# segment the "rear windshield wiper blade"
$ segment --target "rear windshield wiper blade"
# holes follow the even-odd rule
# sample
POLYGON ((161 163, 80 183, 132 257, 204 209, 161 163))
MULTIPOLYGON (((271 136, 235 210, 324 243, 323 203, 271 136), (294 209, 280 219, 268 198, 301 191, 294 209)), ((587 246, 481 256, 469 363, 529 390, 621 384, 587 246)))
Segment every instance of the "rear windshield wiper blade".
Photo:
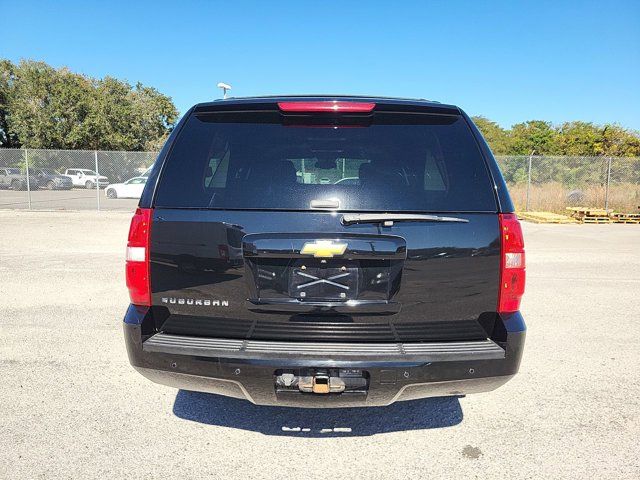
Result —
POLYGON ((442 222, 467 223, 470 221, 462 218, 424 214, 407 214, 385 213, 372 213, 370 214, 344 214, 341 220, 342 224, 346 225, 364 223, 381 223, 385 226, 392 226, 394 222, 442 222))

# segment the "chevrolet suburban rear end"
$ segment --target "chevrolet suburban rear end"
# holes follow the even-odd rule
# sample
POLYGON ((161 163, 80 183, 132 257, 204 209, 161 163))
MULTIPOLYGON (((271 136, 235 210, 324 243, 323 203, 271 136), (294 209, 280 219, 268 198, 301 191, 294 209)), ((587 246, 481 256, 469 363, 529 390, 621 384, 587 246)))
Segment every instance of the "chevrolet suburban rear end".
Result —
POLYGON ((168 140, 151 171, 130 228, 127 250, 126 275, 131 301, 123 322, 130 363, 145 377, 160 384, 246 399, 257 404, 318 407, 381 406, 402 400, 490 391, 507 382, 518 371, 526 330, 519 308, 525 281, 524 247, 521 230, 503 179, 490 150, 468 116, 457 107, 421 100, 334 96, 293 96, 229 99, 196 105, 185 115, 168 140))

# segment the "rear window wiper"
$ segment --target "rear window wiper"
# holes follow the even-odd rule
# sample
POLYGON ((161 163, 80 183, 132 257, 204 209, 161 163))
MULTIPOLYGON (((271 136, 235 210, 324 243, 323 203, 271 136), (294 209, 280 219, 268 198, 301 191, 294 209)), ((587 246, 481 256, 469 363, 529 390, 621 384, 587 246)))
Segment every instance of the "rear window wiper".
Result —
POLYGON ((370 214, 344 214, 341 220, 342 224, 347 225, 365 223, 381 223, 385 226, 392 226, 396 222, 442 222, 467 223, 470 221, 462 218, 424 214, 408 214, 386 213, 372 213, 370 214))

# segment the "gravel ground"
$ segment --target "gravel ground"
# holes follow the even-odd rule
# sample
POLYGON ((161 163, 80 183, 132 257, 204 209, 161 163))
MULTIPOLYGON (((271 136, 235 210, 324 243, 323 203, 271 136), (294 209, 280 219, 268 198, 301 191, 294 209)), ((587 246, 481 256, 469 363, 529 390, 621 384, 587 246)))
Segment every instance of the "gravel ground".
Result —
POLYGON ((313 410, 258 407, 243 401, 175 390, 150 383, 128 366, 120 323, 128 301, 123 275, 123 258, 129 215, 117 213, 0 211, 0 374, 3 380, 0 390, 0 478, 286 478, 560 478, 640 478, 640 368, 640 225, 524 225, 528 251, 528 289, 522 308, 530 330, 520 373, 510 383, 494 392, 457 399, 435 399, 408 402, 377 409, 313 410), (310 431, 283 431, 297 426, 310 431))

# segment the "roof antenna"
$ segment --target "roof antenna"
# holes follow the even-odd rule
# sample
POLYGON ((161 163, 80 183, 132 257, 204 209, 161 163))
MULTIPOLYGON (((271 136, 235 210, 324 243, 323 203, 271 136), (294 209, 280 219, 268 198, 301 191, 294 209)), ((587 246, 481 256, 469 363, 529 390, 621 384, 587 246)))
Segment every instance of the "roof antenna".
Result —
POLYGON ((231 86, 228 84, 221 82, 220 81, 217 85, 217 87, 222 89, 223 91, 223 99, 226 99, 227 97, 227 90, 231 90, 231 86))

